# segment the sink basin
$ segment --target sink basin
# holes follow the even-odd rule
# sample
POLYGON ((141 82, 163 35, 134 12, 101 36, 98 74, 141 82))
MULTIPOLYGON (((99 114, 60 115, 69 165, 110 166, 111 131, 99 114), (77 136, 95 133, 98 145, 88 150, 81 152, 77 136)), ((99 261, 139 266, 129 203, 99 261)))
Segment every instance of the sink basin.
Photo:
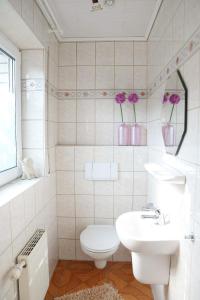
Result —
POLYGON ((157 220, 153 219, 143 218, 140 216, 146 214, 151 214, 151 212, 137 211, 125 213, 118 217, 116 223, 116 227, 117 233, 122 244, 132 252, 153 255, 170 255, 174 253, 177 249, 179 245, 179 234, 175 227, 171 224, 161 225, 156 224, 157 220))

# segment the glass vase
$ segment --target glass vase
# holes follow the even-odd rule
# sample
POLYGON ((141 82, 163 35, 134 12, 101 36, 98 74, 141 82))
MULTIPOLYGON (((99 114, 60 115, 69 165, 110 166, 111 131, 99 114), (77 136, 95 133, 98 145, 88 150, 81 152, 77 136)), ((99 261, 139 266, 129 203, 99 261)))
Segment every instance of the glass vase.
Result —
POLYGON ((166 125, 162 126, 162 133, 164 141, 165 146, 174 146, 175 142, 175 133, 174 126, 168 123, 166 125))
POLYGON ((133 145, 142 145, 142 126, 138 125, 140 124, 134 123, 131 127, 131 135, 130 144, 133 145))
POLYGON ((118 145, 122 145, 121 146, 125 145, 129 145, 130 143, 130 128, 127 124, 123 123, 119 126, 118 131, 118 145))

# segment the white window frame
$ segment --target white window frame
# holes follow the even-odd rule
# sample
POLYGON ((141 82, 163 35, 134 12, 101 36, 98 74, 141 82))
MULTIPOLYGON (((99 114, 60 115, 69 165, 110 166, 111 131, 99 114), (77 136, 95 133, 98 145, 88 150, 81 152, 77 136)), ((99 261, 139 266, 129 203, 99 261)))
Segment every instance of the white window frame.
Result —
POLYGON ((0 34, 0 49, 1 49, 7 53, 12 57, 15 59, 15 94, 16 112, 15 110, 16 118, 16 135, 17 157, 17 166, 11 169, 4 171, 0 173, 0 186, 4 185, 19 177, 21 175, 21 171, 20 162, 22 153, 21 134, 21 56, 20 52, 13 43, 9 40, 1 33, 0 34))

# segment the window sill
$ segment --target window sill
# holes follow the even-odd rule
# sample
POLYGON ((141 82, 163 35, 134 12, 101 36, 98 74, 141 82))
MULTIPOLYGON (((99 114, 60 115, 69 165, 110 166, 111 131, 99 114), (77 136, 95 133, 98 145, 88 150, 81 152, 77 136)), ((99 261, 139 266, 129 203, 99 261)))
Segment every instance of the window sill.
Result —
POLYGON ((27 180, 17 179, 5 185, 0 188, 0 207, 10 202, 10 201, 24 192, 29 189, 42 180, 42 177, 38 178, 36 178, 29 180, 27 180))

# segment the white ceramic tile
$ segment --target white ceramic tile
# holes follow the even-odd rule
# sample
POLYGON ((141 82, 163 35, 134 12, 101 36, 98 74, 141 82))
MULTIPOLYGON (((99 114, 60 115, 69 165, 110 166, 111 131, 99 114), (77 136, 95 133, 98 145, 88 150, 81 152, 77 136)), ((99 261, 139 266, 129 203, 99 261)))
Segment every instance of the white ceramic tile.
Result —
POLYGON ((134 42, 134 65, 147 65, 147 42, 134 42))
POLYGON ((91 100, 84 99, 80 100, 77 100, 77 122, 95 122, 95 100, 91 100))
POLYGON ((132 89, 133 87, 133 67, 129 66, 116 66, 115 69, 115 89, 132 89))
POLYGON ((67 66, 65 67, 59 67, 59 75, 58 79, 59 85, 59 89, 76 89, 76 67, 72 66, 67 66))
POLYGON ((33 120, 29 121, 22 121, 22 144, 23 148, 43 148, 44 144, 44 132, 43 134, 44 126, 43 121, 33 120))
POLYGON ((113 216, 113 196, 95 196, 95 218, 112 218, 113 216))
POLYGON ((0 208, 0 254, 8 247, 11 242, 11 234, 10 217, 10 208, 9 204, 5 205, 0 208))
POLYGON ((137 89, 146 89, 147 85, 147 75, 146 66, 134 66, 134 88, 137 89))
POLYGON ((97 99, 96 102, 96 122, 113 122, 113 116, 114 112, 113 111, 114 103, 113 99, 106 99, 108 100, 101 99, 97 99))
POLYGON ((116 261, 131 261, 131 254, 121 243, 118 250, 113 256, 113 260, 116 261))
POLYGON ((96 181, 94 185, 95 191, 95 195, 113 195, 113 181, 96 181))
POLYGON ((22 92, 22 118, 23 120, 32 119, 42 119, 44 114, 43 91, 27 91, 26 92, 22 92))
POLYGON ((134 171, 142 171, 146 170, 144 168, 144 164, 148 162, 148 156, 147 149, 148 151, 147 147, 143 147, 141 146, 139 147, 134 147, 134 171))
POLYGON ((115 196, 114 199, 114 217, 116 218, 120 216, 122 214, 126 212, 128 212, 132 210, 132 196, 115 196))
POLYGON ((57 219, 58 223, 58 237, 61 238, 65 238, 74 239, 75 237, 75 218, 58 217, 57 219))
POLYGON ((76 43, 59 43, 59 66, 69 66, 76 65, 76 43))
POLYGON ((93 147, 87 146, 76 146, 75 149, 75 170, 82 171, 86 170, 85 169, 85 163, 89 161, 93 161, 94 157, 93 152, 93 147))
POLYGON ((35 191, 34 187, 23 193, 24 201, 25 217, 25 224, 26 226, 31 222, 35 215, 36 206, 35 205, 35 191))
POLYGON ((75 199, 76 203, 76 217, 87 218, 95 217, 94 216, 94 197, 91 195, 76 195, 75 199))
POLYGON ((94 65, 95 63, 95 43, 93 42, 80 42, 78 43, 77 44, 77 65, 94 65))
POLYGON ((74 161, 75 157, 74 152, 75 151, 73 146, 57 146, 56 149, 56 169, 59 170, 73 171, 74 169, 74 161))
POLYGON ((119 172, 119 178, 118 180, 114 182, 114 194, 117 195, 132 195, 133 193, 133 173, 131 172, 119 172))
POLYGON ((96 145, 113 145, 113 124, 111 123, 96 123, 96 145))
POLYGON ((25 225, 25 214, 24 199, 23 195, 21 195, 13 199, 10 205, 11 212, 11 220, 12 236, 12 240, 14 240, 17 236, 23 229, 25 225))
POLYGON ((134 211, 138 211, 142 210, 142 208, 146 206, 147 201, 146 196, 134 196, 133 199, 133 209, 134 211))
POLYGON ((95 67, 91 66, 78 66, 77 69, 77 89, 94 89, 95 87, 95 67))
POLYGON ((86 180, 85 177, 84 172, 76 172, 75 175, 75 193, 79 195, 92 195, 93 193, 93 181, 86 180))
POLYGON ((75 200, 74 195, 57 195, 57 216, 62 217, 75 217, 75 200))
POLYGON ((115 64, 118 65, 133 65, 133 42, 115 42, 115 64))
POLYGON ((95 224, 100 225, 113 225, 113 219, 111 218, 95 218, 95 224))
POLYGON ((0 257, 0 266, 1 264, 0 273, 0 287, 1 295, 4 295, 11 289, 12 285, 12 280, 9 273, 10 270, 13 265, 12 254, 12 250, 11 245, 10 247, 6 249, 6 251, 1 254, 0 257))
POLYGON ((133 147, 129 146, 125 147, 116 146, 118 147, 114 147, 114 160, 118 165, 119 171, 133 171, 133 147))
POLYGON ((72 145, 76 144, 76 123, 58 123, 58 144, 64 145, 65 144, 72 145))
POLYGON ((58 171, 57 172, 57 193, 60 194, 66 194, 70 195, 74 194, 74 172, 58 171))
POLYGON ((82 145, 94 145, 95 141, 95 123, 77 123, 77 144, 82 145))
POLYGON ((79 239, 80 237, 81 232, 89 225, 95 224, 94 223, 94 219, 92 218, 76 218, 76 239, 79 239))
POLYGON ((96 65, 114 65, 114 42, 96 42, 96 65))
POLYGON ((72 99, 74 100, 62 100, 58 101, 58 121, 61 122, 76 122, 76 100, 72 99))
POLYGON ((108 161, 112 162, 114 158, 113 155, 113 147, 111 146, 97 146, 95 147, 94 148, 94 156, 95 162, 110 162, 108 161))
POLYGON ((43 55, 44 55, 43 50, 23 50, 22 53, 22 60, 21 64, 22 68, 22 73, 21 75, 22 79, 44 78, 44 74, 43 55), (33 63, 34 60, 34 65, 33 63))
POLYGON ((97 66, 96 69, 96 88, 99 89, 113 89, 114 87, 114 67, 110 66, 97 66))
POLYGON ((134 195, 146 195, 146 172, 134 172, 134 195))
POLYGON ((87 256, 82 250, 81 248, 80 241, 76 240, 76 259, 80 261, 90 261, 92 260, 91 257, 87 256))
POLYGON ((70 260, 75 259, 75 240, 65 239, 60 239, 58 240, 59 244, 59 259, 70 260))

